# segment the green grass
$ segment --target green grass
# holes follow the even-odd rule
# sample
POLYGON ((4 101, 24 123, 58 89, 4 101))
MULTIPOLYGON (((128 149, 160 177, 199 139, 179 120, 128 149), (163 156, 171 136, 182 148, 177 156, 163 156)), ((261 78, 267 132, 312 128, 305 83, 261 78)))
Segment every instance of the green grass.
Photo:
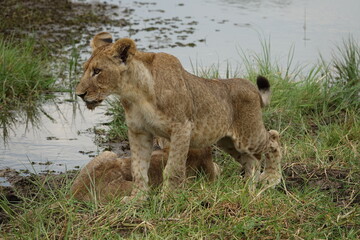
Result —
POLYGON ((34 47, 34 40, 30 39, 26 39, 25 41, 18 45, 13 44, 0 38, 0 102, 3 104, 9 104, 15 101, 21 101, 28 100, 29 97, 35 97, 45 90, 49 89, 54 82, 54 79, 50 76, 46 67, 48 65, 46 59, 45 54, 35 52, 34 47))
POLYGON ((353 86, 360 83, 360 45, 351 37, 347 38, 349 39, 343 41, 343 44, 337 47, 337 53, 335 53, 333 62, 333 66, 335 70, 335 80, 343 83, 349 85, 353 86))
POLYGON ((46 181, 34 181, 34 187, 38 189, 32 196, 25 196, 23 203, 14 206, 3 200, 0 205, 10 216, 9 222, 0 226, 3 239, 120 239, 124 237, 131 239, 259 239, 294 239, 298 238, 309 239, 357 239, 359 235, 359 218, 358 205, 352 204, 345 206, 338 202, 334 202, 334 198, 331 193, 306 184, 288 190, 283 187, 268 190, 260 195, 258 190, 251 191, 234 172, 236 164, 227 159, 229 164, 224 166, 224 174, 211 185, 202 178, 189 184, 187 189, 178 192, 175 198, 164 201, 160 198, 160 194, 152 194, 149 200, 140 208, 124 205, 117 200, 105 205, 78 202, 72 199, 65 199, 69 189, 70 180, 65 181, 65 186, 59 189, 48 187, 51 182, 51 177, 46 181))
MULTIPOLYGON (((225 154, 215 151, 214 160, 224 168, 220 178, 213 183, 208 183, 202 178, 188 183, 187 188, 178 191, 173 199, 162 200, 156 191, 151 194, 149 200, 140 208, 124 205, 117 199, 105 205, 79 202, 66 198, 72 178, 66 176, 64 185, 58 189, 43 181, 34 181, 35 193, 30 196, 23 194, 23 202, 14 205, 4 200, 0 200, 0 206, 9 218, 6 222, 0 225, 0 237, 7 239, 161 239, 360 239, 360 227, 360 156, 359 71, 352 67, 357 65, 358 57, 352 58, 353 53, 358 54, 360 46, 345 41, 345 45, 337 48, 332 60, 326 63, 322 61, 305 72, 303 68, 291 66, 292 50, 289 54, 289 64, 283 68, 271 61, 270 45, 265 41, 263 53, 249 56, 242 55, 244 76, 254 81, 258 73, 265 75, 271 82, 273 94, 270 106, 264 109, 264 118, 266 126, 270 129, 276 129, 280 131, 283 153, 283 171, 284 181, 276 188, 260 193, 260 189, 253 190, 247 186, 239 176, 238 164, 225 154)), ((123 111, 114 103, 110 110, 114 117, 114 137, 118 131, 120 136, 124 139, 123 111)), ((210 71, 204 70, 208 77, 221 75, 214 69, 210 71)))
POLYGON ((112 119, 109 125, 109 130, 107 136, 108 141, 119 141, 126 140, 127 138, 127 127, 125 123, 124 109, 122 108, 120 103, 119 100, 115 99, 108 101, 110 107, 108 109, 108 113, 112 115, 112 119))
POLYGON ((48 60, 45 52, 40 52, 35 50, 35 43, 33 39, 27 38, 22 42, 16 44, 9 39, 5 41, 1 36, 0 38, 0 124, 2 131, 2 137, 5 143, 8 135, 15 122, 20 121, 30 122, 36 124, 36 120, 41 109, 39 104, 39 100, 47 96, 41 95, 53 86, 55 79, 49 73, 48 65, 48 60))

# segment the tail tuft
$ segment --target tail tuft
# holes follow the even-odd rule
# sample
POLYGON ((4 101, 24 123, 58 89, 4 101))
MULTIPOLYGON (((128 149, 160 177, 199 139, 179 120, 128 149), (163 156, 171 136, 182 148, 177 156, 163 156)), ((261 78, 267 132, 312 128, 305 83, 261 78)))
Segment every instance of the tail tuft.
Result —
POLYGON ((264 77, 259 75, 257 78, 257 85, 260 92, 261 97, 262 101, 262 106, 264 106, 269 105, 270 101, 270 97, 271 93, 270 88, 270 84, 267 78, 264 77))
POLYGON ((259 89, 260 90, 265 91, 269 91, 270 89, 270 84, 267 78, 264 77, 259 75, 257 78, 257 85, 259 89))

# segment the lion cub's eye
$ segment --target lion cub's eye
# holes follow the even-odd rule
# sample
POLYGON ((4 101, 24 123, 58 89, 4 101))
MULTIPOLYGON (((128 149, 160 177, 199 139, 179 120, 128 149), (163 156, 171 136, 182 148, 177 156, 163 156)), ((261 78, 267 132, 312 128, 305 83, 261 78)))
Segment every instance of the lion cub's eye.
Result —
POLYGON ((99 74, 101 71, 102 70, 98 68, 94 68, 93 72, 93 76, 99 74))

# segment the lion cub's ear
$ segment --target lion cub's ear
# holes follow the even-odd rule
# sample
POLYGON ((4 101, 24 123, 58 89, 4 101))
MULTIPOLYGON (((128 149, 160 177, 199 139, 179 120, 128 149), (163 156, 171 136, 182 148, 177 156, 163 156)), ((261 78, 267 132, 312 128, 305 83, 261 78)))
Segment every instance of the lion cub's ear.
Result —
POLYGON ((102 32, 94 36, 94 38, 90 41, 90 45, 93 51, 94 51, 98 48, 105 45, 109 44, 113 42, 112 35, 110 33, 106 32, 102 32))
POLYGON ((112 47, 113 53, 114 53, 114 57, 120 58, 122 62, 126 64, 132 57, 136 52, 136 45, 134 41, 128 38, 124 38, 116 41, 112 47))

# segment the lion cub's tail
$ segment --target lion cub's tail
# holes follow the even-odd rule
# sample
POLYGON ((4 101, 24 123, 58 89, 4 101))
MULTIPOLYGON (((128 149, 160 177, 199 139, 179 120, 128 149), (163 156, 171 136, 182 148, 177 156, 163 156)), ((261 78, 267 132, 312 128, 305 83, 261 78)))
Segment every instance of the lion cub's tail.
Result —
POLYGON ((262 76, 258 76, 257 79, 257 85, 260 92, 261 97, 262 101, 262 107, 270 104, 270 97, 271 95, 270 84, 267 78, 266 78, 262 76))

